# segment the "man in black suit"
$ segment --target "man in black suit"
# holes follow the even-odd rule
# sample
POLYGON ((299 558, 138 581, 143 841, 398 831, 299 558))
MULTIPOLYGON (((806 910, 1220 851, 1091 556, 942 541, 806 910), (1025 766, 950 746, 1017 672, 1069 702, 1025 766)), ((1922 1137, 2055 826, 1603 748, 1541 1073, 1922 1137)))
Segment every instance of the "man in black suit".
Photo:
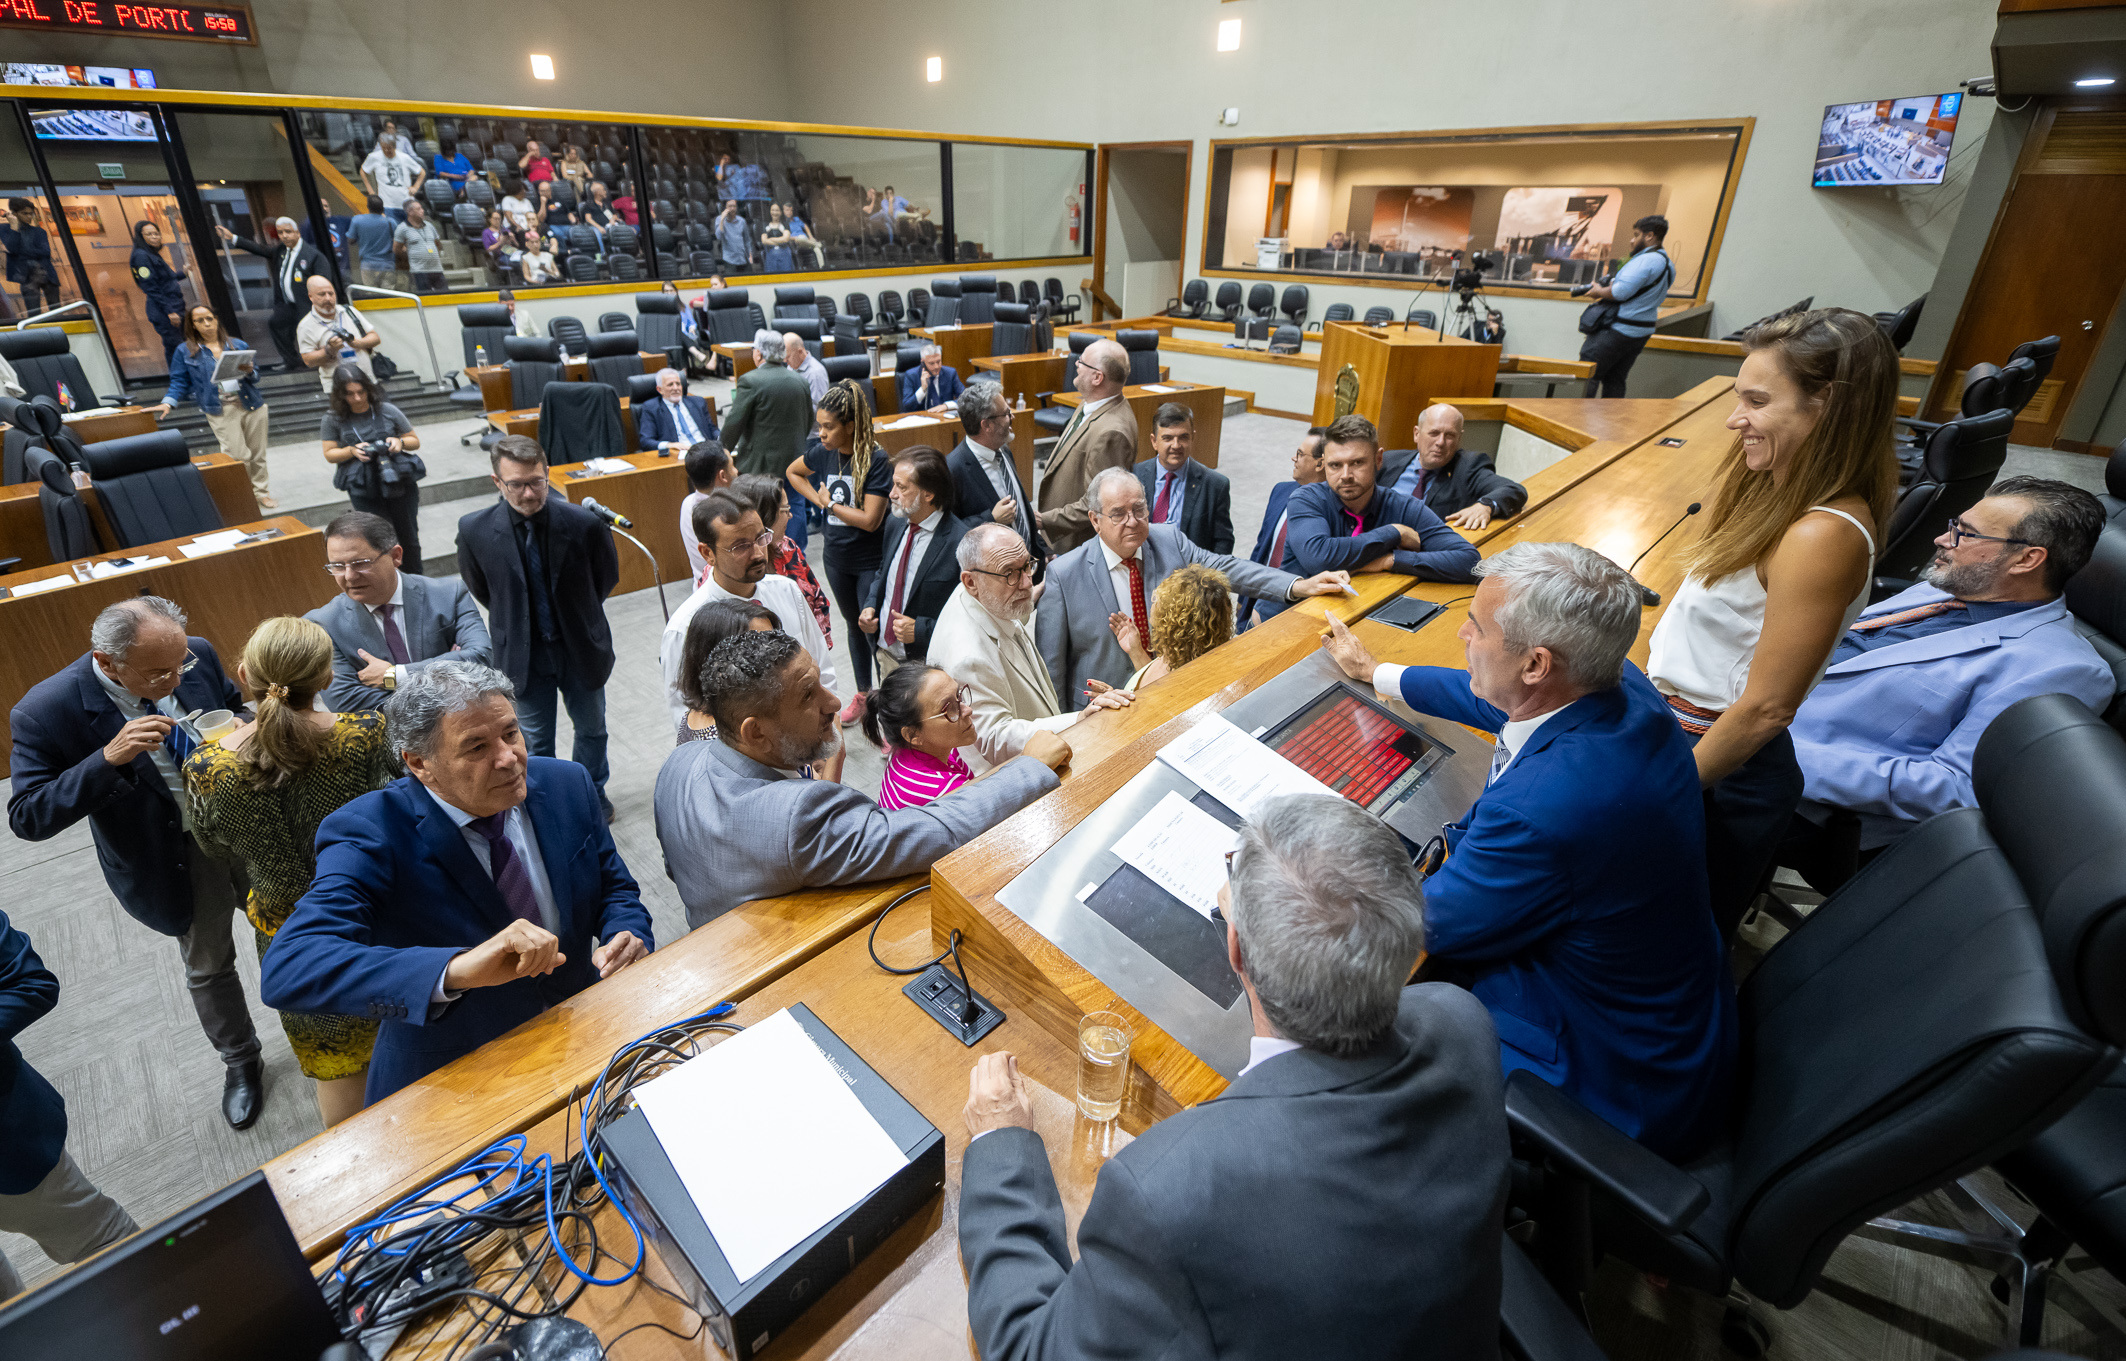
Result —
POLYGON ((489 615, 493 664, 509 677, 516 691, 519 720, 532 755, 554 755, 557 700, 566 705, 574 732, 572 759, 590 771, 609 821, 614 809, 604 793, 608 772, 604 686, 616 660, 603 602, 618 582, 617 555, 610 529, 590 512, 551 495, 546 458, 539 444, 528 436, 504 436, 491 449, 493 480, 502 497, 495 505, 462 517, 457 538, 459 574, 489 615))
POLYGON ((1050 552, 1018 472, 1010 443, 1012 419, 1010 408, 997 381, 985 379, 968 386, 956 402, 963 431, 968 432, 946 460, 954 488, 955 512, 972 526, 986 517, 1014 529, 1031 552, 1037 584, 1043 579, 1050 552))
POLYGON ((923 661, 941 610, 959 585, 958 544, 972 525, 954 516, 955 493, 945 457, 928 447, 915 447, 896 456, 889 502, 893 510, 886 525, 883 566, 859 619, 859 628, 875 637, 886 669, 905 661, 923 661))
POLYGON ((1358 807, 1336 796, 1296 795, 1269 800, 1240 832, 1229 884, 1220 889, 1227 957, 1247 996, 1255 1025, 1248 1064, 1222 1095, 1155 1124, 1102 1166, 1070 1260, 1064 1211, 1013 1055, 985 1055, 971 1074, 959 1223, 969 1321, 978 1353, 989 1361, 1250 1356, 1369 1358, 1498 1356, 1501 1230, 1509 1157, 1496 1038, 1482 1004, 1449 983, 1404 984, 1423 946, 1423 891, 1399 836, 1358 807))
POLYGON ((1453 527, 1482 530, 1495 515, 1504 518, 1517 514, 1527 504, 1526 488, 1498 473, 1491 455, 1460 449, 1465 417, 1456 407, 1442 403, 1425 408, 1415 430, 1417 449, 1384 452, 1377 484, 1416 499, 1453 527))
POLYGON ((31 689, 12 712, 10 827, 22 839, 43 842, 88 817, 105 880, 125 911, 150 929, 177 938, 195 1013, 226 1067, 222 1111, 232 1127, 247 1128, 263 1108, 261 1049, 236 968, 234 922, 243 912, 244 885, 230 867, 207 857, 194 840, 181 768, 198 738, 177 720, 196 711, 243 711, 244 701, 207 639, 186 636, 184 611, 161 597, 141 596, 109 605, 94 619, 89 652, 31 689))
POLYGON ((272 244, 260 244, 217 223, 216 231, 223 240, 248 253, 265 258, 270 266, 273 309, 266 324, 280 354, 281 367, 289 372, 302 370, 301 348, 296 341, 296 328, 303 315, 311 309, 306 282, 314 275, 335 276, 323 252, 303 238, 297 223, 289 217, 280 217, 275 224, 276 238, 272 244))
POLYGON ((1235 542, 1230 509, 1230 482, 1224 475, 1201 465, 1192 458, 1194 426, 1192 409, 1177 403, 1164 403, 1155 412, 1153 438, 1154 458, 1134 465, 1155 524, 1172 524, 1201 549, 1218 554, 1230 554, 1235 542))

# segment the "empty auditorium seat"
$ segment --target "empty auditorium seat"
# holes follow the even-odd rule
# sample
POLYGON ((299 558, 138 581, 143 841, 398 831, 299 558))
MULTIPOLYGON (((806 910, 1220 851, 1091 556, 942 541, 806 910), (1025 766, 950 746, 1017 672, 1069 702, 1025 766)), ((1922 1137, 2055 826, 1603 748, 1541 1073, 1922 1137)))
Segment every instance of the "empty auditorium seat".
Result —
POLYGON ((219 530, 224 524, 198 468, 192 464, 182 430, 163 429, 143 434, 87 444, 85 464, 119 548, 219 530))

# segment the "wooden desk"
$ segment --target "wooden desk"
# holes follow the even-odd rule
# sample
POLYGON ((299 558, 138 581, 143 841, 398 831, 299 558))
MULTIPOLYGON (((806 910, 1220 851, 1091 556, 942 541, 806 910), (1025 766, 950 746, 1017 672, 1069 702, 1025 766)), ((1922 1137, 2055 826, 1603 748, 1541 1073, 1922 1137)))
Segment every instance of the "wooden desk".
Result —
MULTIPOLYGON (((1223 387, 1179 382, 1159 384, 1170 391, 1156 393, 1147 385, 1125 387, 1124 394, 1136 416, 1140 435, 1138 460, 1153 458, 1154 417, 1159 406, 1171 402, 1187 406, 1194 414, 1195 434, 1191 457, 1206 467, 1217 468, 1227 390, 1223 387)), ((1083 398, 1075 391, 1059 393, 1053 400, 1054 405, 1075 409, 1083 398)))
MULTIPOLYGON (((54 564, 0 576, 1 588, 57 577, 69 578, 70 584, 37 594, 0 599, 0 635, 9 641, 0 651, 0 716, 12 710, 31 687, 65 667, 87 651, 90 622, 103 607, 145 592, 167 597, 187 609, 190 632, 212 641, 231 674, 251 631, 260 620, 279 615, 298 615, 326 603, 337 591, 324 566, 322 532, 289 515, 228 526, 247 530, 280 529, 280 537, 188 560, 179 551, 194 535, 80 560, 89 563, 117 557, 168 556, 172 562, 91 582, 71 582, 72 563, 54 564)), ((4 717, 0 718, 0 743, 12 742, 4 717)))
POLYGON ((977 370, 993 374, 1002 387, 1008 403, 1016 407, 1022 398, 1031 406, 1038 407, 1046 403, 1043 393, 1064 393, 1071 389, 1073 360, 1066 354, 979 357, 972 361, 977 370))
MULTIPOLYGON (((53 563, 38 494, 40 484, 32 482, 0 486, 0 558, 20 557, 19 572, 53 563)), ((246 467, 228 456, 218 452, 193 459, 225 524, 236 525, 259 518, 259 512, 246 467)), ((116 541, 93 487, 82 498, 97 531, 106 543, 116 541)))
MULTIPOLYGON (((678 508, 689 491, 683 456, 637 453, 624 456, 634 471, 577 476, 585 467, 581 462, 549 467, 549 480, 554 489, 576 505, 591 497, 634 522, 628 532, 649 548, 656 559, 657 572, 666 585, 681 585, 680 600, 692 586, 693 567, 679 532, 678 508)), ((617 541, 620 574, 614 595, 656 586, 650 566, 632 544, 617 541)))
POLYGON ((882 418, 873 430, 880 444, 889 454, 896 455, 905 449, 920 446, 930 447, 948 456, 964 436, 955 408, 947 406, 926 412, 882 418), (908 424, 911 415, 931 418, 933 424, 908 424))
POLYGON ((973 359, 992 354, 993 326, 988 324, 933 328, 912 328, 908 334, 915 340, 938 345, 943 364, 954 369, 965 379, 974 372, 973 359))
POLYGON ((85 444, 151 432, 158 428, 157 418, 150 409, 138 405, 117 408, 101 407, 83 410, 64 420, 65 427, 70 430, 85 444))

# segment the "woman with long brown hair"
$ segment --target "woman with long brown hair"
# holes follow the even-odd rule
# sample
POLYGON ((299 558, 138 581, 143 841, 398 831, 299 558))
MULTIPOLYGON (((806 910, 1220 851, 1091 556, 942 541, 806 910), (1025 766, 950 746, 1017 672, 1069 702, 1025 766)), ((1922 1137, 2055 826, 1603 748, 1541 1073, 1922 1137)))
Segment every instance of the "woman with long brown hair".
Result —
POLYGON ((856 723, 862 713, 864 694, 872 687, 873 659, 858 620, 883 564, 884 523, 892 484, 892 464, 875 437, 870 403, 854 378, 832 384, 816 408, 821 454, 803 454, 786 467, 786 481, 798 495, 827 512, 822 567, 829 587, 837 599, 847 629, 854 684, 839 720, 844 727, 856 723), (823 475, 825 485, 815 488, 810 480, 816 472, 823 475))
MULTIPOLYGON (((390 782, 398 773, 396 759, 388 749, 382 712, 332 713, 316 705, 332 678, 333 644, 324 628, 304 618, 279 617, 265 620, 251 634, 237 669, 238 680, 254 704, 257 720, 195 750, 184 765, 195 837, 211 856, 244 865, 252 886, 246 905, 261 959, 314 876, 312 848, 320 822, 341 806, 390 782)), ((283 1012, 282 1023, 304 1074, 316 1080, 319 1111, 328 1127, 360 1110, 377 1022, 364 1018, 283 1012)))
POLYGON ((1755 896, 1800 799, 1803 780, 1786 727, 1821 675, 1839 638, 1867 601, 1878 538, 1895 500, 1898 470, 1892 447, 1899 357, 1871 316, 1844 309, 1820 309, 1760 325, 1747 334, 1729 428, 1737 434, 1713 495, 1704 532, 1686 558, 1687 577, 1653 633, 1648 671, 1692 739, 1706 802, 1708 871, 1714 915, 1729 935, 1755 896))

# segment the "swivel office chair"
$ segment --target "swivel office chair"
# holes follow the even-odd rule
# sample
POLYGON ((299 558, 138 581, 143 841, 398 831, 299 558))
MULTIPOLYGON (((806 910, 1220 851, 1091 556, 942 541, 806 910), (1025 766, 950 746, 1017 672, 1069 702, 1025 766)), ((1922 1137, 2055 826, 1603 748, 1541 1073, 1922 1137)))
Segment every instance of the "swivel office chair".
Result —
MULTIPOLYGON (((504 340, 514 333, 514 324, 507 307, 501 304, 467 304, 458 308, 463 356, 463 369, 445 376, 452 379, 482 363, 499 364, 505 361, 504 340)), ((476 381, 453 386, 447 399, 467 415, 478 413, 484 405, 481 387, 476 381)), ((477 430, 461 436, 461 444, 468 444, 479 437, 477 430)))
POLYGON ((64 411, 95 409, 98 405, 119 406, 127 404, 123 395, 95 394, 79 361, 71 352, 68 334, 57 326, 40 326, 28 329, 0 331, 0 355, 14 367, 27 397, 48 396, 64 411))
POLYGON ((639 336, 632 330, 613 332, 602 332, 590 338, 588 350, 590 381, 612 387, 618 396, 629 392, 628 378, 642 375, 639 336))
POLYGON ((996 282, 996 301, 1000 303, 1015 303, 1019 301, 1014 285, 1008 280, 998 278, 996 282))
POLYGON ((553 317, 547 328, 549 335, 560 342, 566 354, 572 357, 580 357, 588 353, 589 335, 579 318, 571 315, 553 317))
MULTIPOLYGON (((91 518, 79 495, 66 462, 48 449, 38 444, 25 450, 25 465, 29 481, 38 484, 38 494, 51 560, 56 563, 74 561, 102 550, 91 518)), ((15 570, 20 558, 0 563, 0 571, 15 570)))
POLYGON ((1113 337, 1128 354, 1130 368, 1124 383, 1133 386, 1160 382, 1159 373, 1160 365, 1158 349, 1160 334, 1157 330, 1131 330, 1118 330, 1113 337))
POLYGON ((608 333, 620 331, 632 331, 637 329, 634 319, 626 313, 614 311, 601 314, 598 319, 598 333, 608 333))
POLYGON ((2126 515, 2126 438, 2122 438, 2107 458, 2105 477, 2106 491, 2099 498, 2106 508, 2108 519, 2117 520, 2126 515))
POLYGON ((1945 423, 1929 437, 1918 478, 1902 492, 1887 525, 1878 529, 1879 546, 1872 600, 1879 601, 1908 587, 1933 555, 1933 542, 1949 519, 1961 515, 1985 495, 2005 461, 2013 414, 2003 408, 1945 423))
POLYGON ((683 303, 678 293, 637 293, 634 297, 635 316, 631 319, 622 314, 613 314, 620 322, 613 330, 635 330, 642 351, 663 354, 667 366, 684 372, 687 366, 685 341, 680 328, 683 303))
POLYGON ((876 414, 876 394, 871 380, 869 357, 859 348, 855 353, 832 356, 819 361, 824 369, 830 385, 846 379, 854 379, 868 406, 876 414))
POLYGON ((1279 310, 1293 327, 1304 331, 1310 300, 1310 292, 1306 285, 1295 284, 1286 287, 1279 302, 1279 310))
POLYGON ((162 429, 87 445, 85 465, 119 548, 220 530, 225 525, 197 466, 192 465, 182 430, 162 429))
POLYGON ((931 295, 929 291, 920 287, 910 288, 907 297, 907 315, 912 326, 926 326, 931 302, 931 295))
MULTIPOLYGON (((1039 395, 1044 404, 1032 414, 1038 438, 1062 434, 1076 413, 1076 407, 1048 404, 1046 399, 1061 394, 1057 392, 1044 392, 1039 395)), ((1071 363, 1066 366, 1066 374, 1073 373, 1077 359, 1093 344, 1106 337, 1097 332, 1085 331, 1074 331, 1067 334, 1067 344, 1071 363)))
POLYGON ((1216 319, 1222 322, 1233 322, 1238 320, 1242 309, 1242 289, 1239 283, 1232 281, 1225 281, 1218 287, 1214 305, 1218 314, 1216 319))
POLYGON ((1875 313, 1875 319, 1894 348, 1901 353, 1906 344, 1910 342, 1928 296, 1923 294, 1895 312, 1875 313))
POLYGON ((1074 292, 1066 293, 1060 279, 1052 276, 1045 279, 1043 296, 1050 306, 1051 312, 1068 324, 1073 324, 1083 304, 1082 296, 1074 292))
POLYGON ((1031 310, 1024 304, 998 302, 994 308, 991 354, 999 356, 1022 355, 1036 352, 1034 328, 1030 321, 1031 310))
POLYGON ((628 453, 617 389, 602 382, 554 382, 547 385, 540 399, 539 442, 551 466, 628 453))
POLYGON ((1318 334, 1325 331, 1326 324, 1339 321, 1348 322, 1355 320, 1355 310, 1352 304, 1336 303, 1328 306, 1321 318, 1302 327, 1303 332, 1310 330, 1318 334))
POLYGON ((1273 286, 1266 283, 1257 283, 1248 290, 1247 310, 1251 317, 1258 320, 1270 321, 1276 313, 1276 294, 1273 286))
POLYGON ((1171 299, 1165 313, 1169 316, 1191 318, 1201 318, 1209 308, 1209 291, 1207 283, 1200 278, 1188 280, 1179 298, 1171 299))
POLYGON ((2101 716, 2116 729, 2126 734, 2126 526, 2110 520, 2103 527, 2089 561, 2067 581, 2062 595, 2078 631, 2111 669, 2117 692, 2101 716))
POLYGON ((561 342, 553 337, 528 337, 509 335, 503 339, 503 350, 511 380, 510 409, 519 410, 539 405, 547 385, 564 381, 566 376, 561 342))
POLYGON ((786 317, 800 317, 818 320, 818 314, 815 289, 810 286, 777 286, 774 291, 774 319, 779 322, 786 317))
POLYGON ((1362 320, 1362 324, 1369 327, 1378 327, 1390 325, 1395 321, 1395 315, 1392 308, 1384 306, 1375 306, 1368 309, 1362 320))
POLYGON ((961 284, 957 278, 937 278, 932 280, 929 300, 924 323, 927 327, 936 327, 955 323, 959 318, 959 309, 961 298, 961 284))
POLYGON ((33 445, 52 450, 64 427, 61 411, 51 398, 40 396, 23 401, 0 391, 0 423, 9 427, 0 438, 0 486, 37 481, 27 464, 27 452, 33 445))
POLYGON ((995 320, 994 309, 997 301, 995 276, 985 274, 964 274, 957 280, 960 296, 956 317, 961 324, 970 325, 987 324, 995 320))

